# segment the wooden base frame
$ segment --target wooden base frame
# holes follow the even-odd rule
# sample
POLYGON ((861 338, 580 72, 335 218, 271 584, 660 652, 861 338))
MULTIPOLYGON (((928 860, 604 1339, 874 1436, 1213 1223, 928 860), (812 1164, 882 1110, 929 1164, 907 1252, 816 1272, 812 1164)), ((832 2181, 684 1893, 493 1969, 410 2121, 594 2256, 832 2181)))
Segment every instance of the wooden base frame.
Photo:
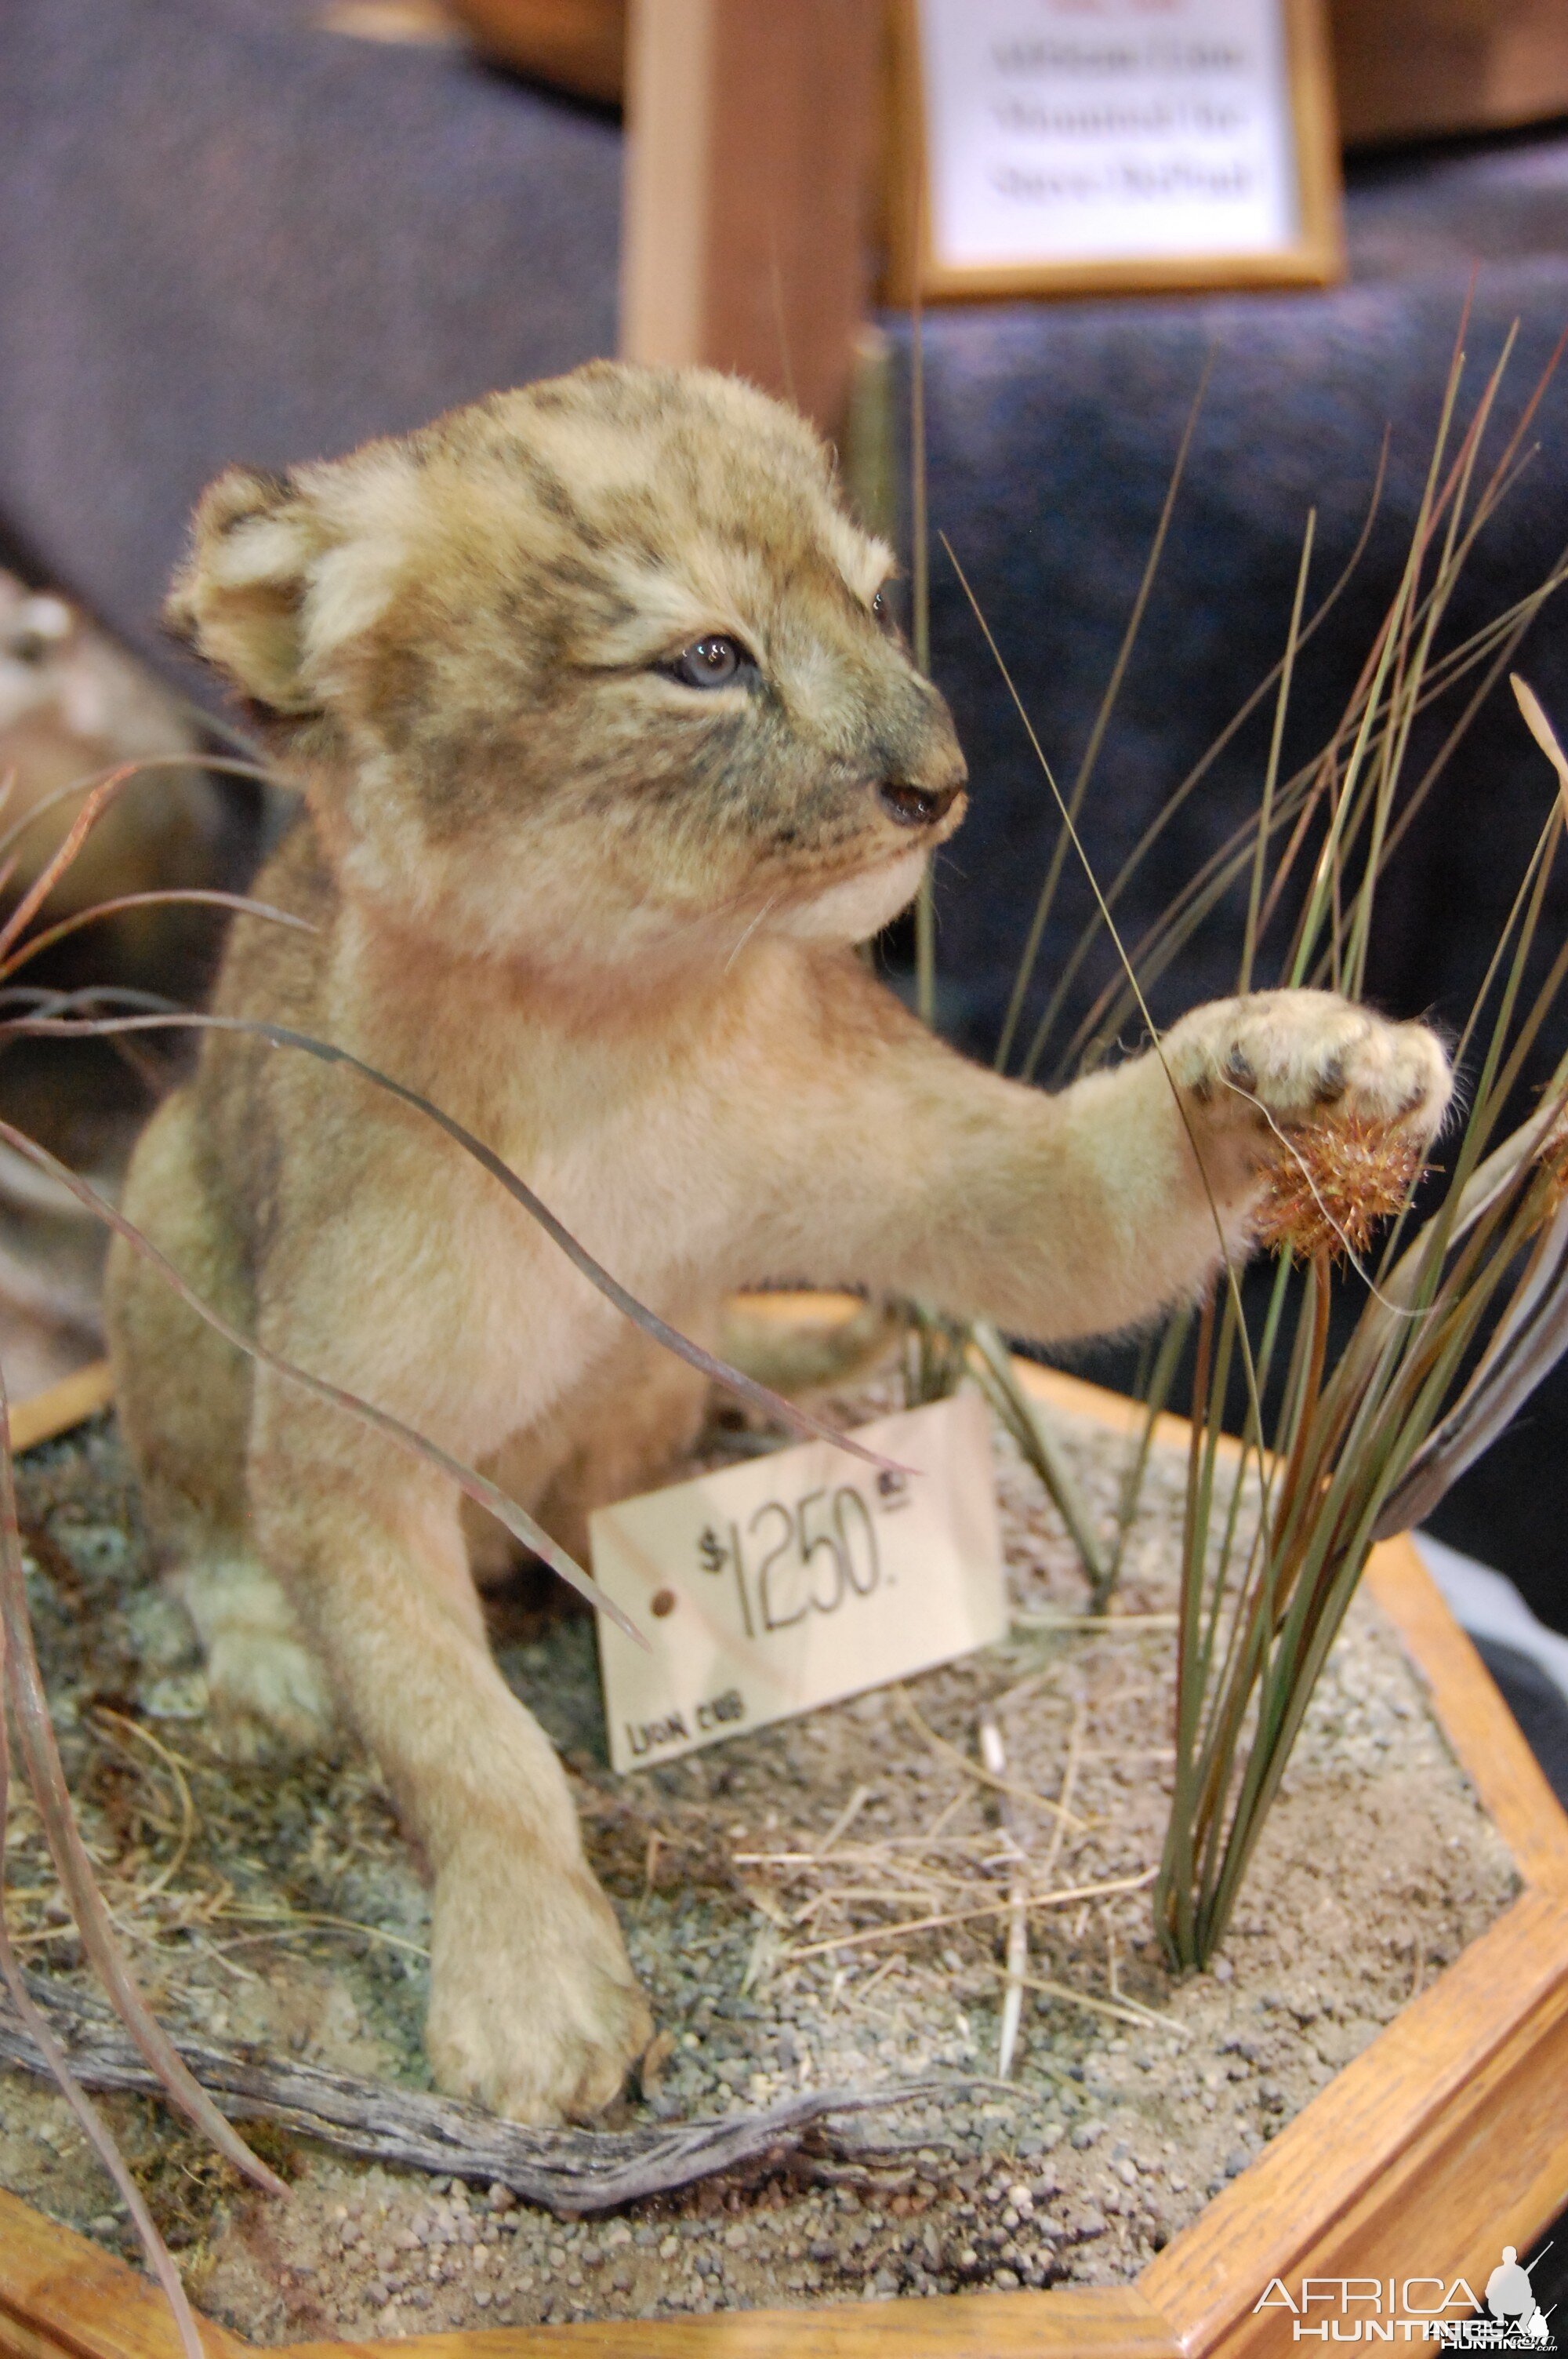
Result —
MULTIPOLYGON (((1509 1909, 1409 2006, 1130 2287, 975 2295, 838 2307, 479 2332, 289 2346, 284 2359, 373 2353, 388 2359, 1018 2359, 1094 2354, 1094 2359, 1270 2359, 1293 2344, 1286 2310, 1257 2307, 1272 2278, 1457 2277, 1482 2287, 1507 2243, 1525 2249, 1568 2198, 1568 1821, 1469 1640, 1454 1624, 1410 1540, 1401 1538, 1375 1550, 1367 1582, 1429 1686, 1438 1720, 1516 1860, 1523 1889, 1509 1909)), ((163 2299, 141 2274, 13 2198, 0 2193, 0 2354, 6 2359, 178 2359, 178 2343, 163 2299)), ((17 1436, 39 1440, 86 1416, 108 1397, 104 1377, 88 1372, 13 1415, 17 1436)), ((1069 1377, 1027 1365, 1023 1378, 1041 1400, 1129 1430, 1142 1413, 1130 1403, 1069 1377)), ((241 2359, 253 2346, 215 2325, 203 2330, 211 2359, 241 2359)))

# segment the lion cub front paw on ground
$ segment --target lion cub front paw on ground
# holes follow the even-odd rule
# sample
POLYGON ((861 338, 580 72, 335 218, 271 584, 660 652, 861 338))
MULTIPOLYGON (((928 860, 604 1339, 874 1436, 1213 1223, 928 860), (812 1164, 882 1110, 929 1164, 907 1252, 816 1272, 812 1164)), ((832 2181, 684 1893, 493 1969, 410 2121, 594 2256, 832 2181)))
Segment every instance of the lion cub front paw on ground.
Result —
POLYGON ((546 2124, 586 2118, 608 2105, 654 2035, 653 2017, 629 1964, 612 1908, 580 1855, 567 1858, 493 1849, 449 1860, 437 1878, 432 1943, 432 1995, 427 2028, 427 2051, 439 2085, 516 2119, 546 2124))
MULTIPOLYGON (((236 921, 215 995, 221 1014, 284 1024, 343 1046, 474 1131, 635 1295, 689 1332, 712 1336, 728 1291, 773 1277, 907 1295, 1042 1341, 1129 1326, 1202 1287, 1227 1243, 1244 1249, 1260 1203, 1259 1108, 1292 1127, 1331 1118, 1336 1100, 1425 1137, 1442 1115, 1447 1070, 1432 1038, 1317 995, 1263 995, 1187 1016, 1166 1045, 1046 1095, 964 1061, 919 1026, 853 955, 911 897, 965 810, 966 770, 944 701, 915 669, 889 610, 890 552, 850 519, 822 443, 787 409, 720 375, 599 364, 454 412, 417 433, 276 475, 233 468, 204 495, 169 607, 173 622, 265 716, 306 808, 254 889, 306 929, 236 921)), ((525 2120, 589 2114, 611 2096, 650 2027, 611 1908, 589 1876, 563 1769, 489 1655, 453 1481, 230 1348, 117 1241, 107 1304, 124 1423, 164 1549, 200 1585, 219 1690, 294 1743, 334 1711, 372 1751, 435 1879, 429 2050, 438 2080, 525 2120)), ((206 1036, 196 1079, 160 1107, 135 1155, 125 1208, 203 1298, 275 1353, 366 1398, 470 1463, 504 1466, 524 1505, 579 1527, 598 1480, 641 1488, 697 1428, 702 1388, 683 1370, 649 1408, 648 1348, 485 1171, 437 1127, 363 1081, 232 1030, 206 1036)))

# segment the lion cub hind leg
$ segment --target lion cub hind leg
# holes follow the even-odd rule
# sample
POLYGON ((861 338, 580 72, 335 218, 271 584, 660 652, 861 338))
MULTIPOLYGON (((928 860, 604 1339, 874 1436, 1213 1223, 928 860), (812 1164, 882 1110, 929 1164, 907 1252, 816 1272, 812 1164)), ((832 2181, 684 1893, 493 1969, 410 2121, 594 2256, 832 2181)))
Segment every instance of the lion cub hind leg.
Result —
MULTIPOLYGON (((593 1509, 671 1482, 702 1429, 709 1388, 706 1377, 650 1336, 630 1325, 609 1353, 550 1415, 511 1439, 486 1469, 501 1488, 535 1516, 546 1530, 585 1567, 589 1560, 589 1517, 593 1509)), ((463 1527, 472 1577, 483 1587, 500 1582, 516 1563, 517 1546, 492 1518, 464 1502, 463 1527)), ((718 1299, 687 1310, 675 1322, 687 1335, 710 1348, 720 1326, 718 1299)))
MULTIPOLYGON (((179 1298, 155 1268, 124 1240, 116 1236, 108 1257, 106 1311, 121 1426, 137 1467, 148 1523, 199 1635, 205 1658, 212 1735, 221 1752, 242 1762, 309 1750, 326 1739, 332 1710, 322 1667, 306 1645, 287 1594, 249 1545, 243 1472, 252 1387, 246 1360, 179 1298)), ((200 1119, 190 1093, 181 1090, 166 1102, 145 1133, 130 1168, 124 1196, 125 1214, 176 1266, 203 1299, 242 1330, 252 1322, 250 1294, 229 1217, 205 1177, 200 1119)))
POLYGON ((232 1762, 247 1763, 294 1756, 322 1747, 330 1734, 333 1714, 328 1681, 320 1661, 305 1642, 291 1603, 279 1582, 248 1551, 226 1556, 216 1546, 199 1551, 178 1571, 173 1584, 195 1624, 205 1658, 211 1736, 218 1750, 232 1762))

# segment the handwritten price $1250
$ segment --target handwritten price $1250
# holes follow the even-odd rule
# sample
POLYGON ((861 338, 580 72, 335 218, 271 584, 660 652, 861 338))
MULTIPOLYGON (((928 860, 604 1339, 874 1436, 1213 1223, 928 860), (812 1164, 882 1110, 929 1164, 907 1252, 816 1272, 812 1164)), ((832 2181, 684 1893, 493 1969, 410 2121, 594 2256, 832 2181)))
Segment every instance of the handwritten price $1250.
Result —
MULTIPOLYGON (((748 1638, 795 1626, 812 1614, 834 1614, 853 1596, 870 1598, 883 1583, 895 1584, 896 1573, 883 1564, 872 1508, 858 1485, 847 1482, 835 1488, 822 1486, 802 1495, 791 1505, 771 1498, 754 1510, 743 1525, 706 1526, 696 1545, 701 1571, 718 1579, 729 1571, 733 1580, 743 1629, 748 1638)), ((907 1482, 900 1473, 884 1473, 877 1478, 877 1509, 883 1516, 909 1505, 907 1482)))

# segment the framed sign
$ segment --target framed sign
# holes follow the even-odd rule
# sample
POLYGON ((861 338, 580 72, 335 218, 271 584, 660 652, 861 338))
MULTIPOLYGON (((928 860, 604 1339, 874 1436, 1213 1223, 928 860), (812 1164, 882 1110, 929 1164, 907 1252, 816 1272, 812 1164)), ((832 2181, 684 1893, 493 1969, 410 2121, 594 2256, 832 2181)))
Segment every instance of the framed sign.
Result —
POLYGON ((1338 148, 1323 0, 897 0, 889 198, 890 299, 940 299, 1328 283, 1342 274, 1338 148))

